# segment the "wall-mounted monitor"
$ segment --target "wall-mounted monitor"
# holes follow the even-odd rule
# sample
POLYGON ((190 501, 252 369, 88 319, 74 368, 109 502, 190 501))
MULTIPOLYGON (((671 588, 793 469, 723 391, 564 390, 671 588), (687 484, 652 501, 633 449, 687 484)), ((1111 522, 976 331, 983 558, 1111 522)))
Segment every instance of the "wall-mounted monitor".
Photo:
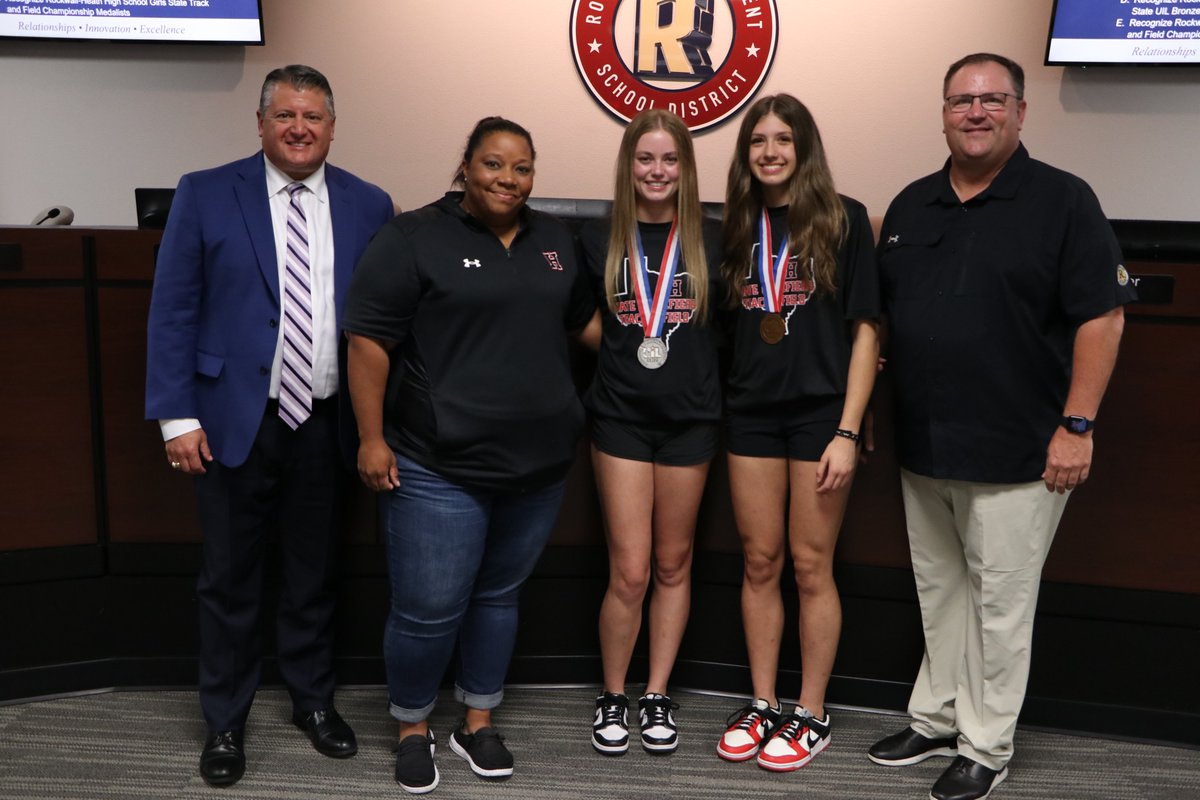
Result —
POLYGON ((259 45, 264 43, 261 0, 0 0, 0 38, 63 40, 102 40, 171 43, 217 43, 259 45))
POLYGON ((1200 65, 1200 0, 1056 0, 1052 14, 1045 64, 1066 66, 1137 65, 1200 65))

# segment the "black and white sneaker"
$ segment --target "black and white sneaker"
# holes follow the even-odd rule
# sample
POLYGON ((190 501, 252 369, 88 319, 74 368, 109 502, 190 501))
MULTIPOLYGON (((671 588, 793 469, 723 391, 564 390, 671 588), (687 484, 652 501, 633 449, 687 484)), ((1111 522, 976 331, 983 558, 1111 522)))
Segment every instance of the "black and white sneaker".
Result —
POLYGON ((628 726, 628 699, 626 695, 608 692, 603 692, 596 699, 596 707, 592 733, 592 744, 597 751, 606 755, 620 755, 626 753, 629 745, 628 726))
POLYGON ((468 762, 473 772, 481 777, 491 779, 505 779, 513 774, 513 757, 503 742, 504 737, 494 728, 490 727, 481 728, 470 734, 463 732, 464 722, 460 722, 450 737, 450 749, 468 762))
POLYGON ((672 712, 679 707, 669 697, 661 694, 651 693, 643 696, 638 700, 642 746, 648 753, 659 754, 673 752, 678 747, 678 731, 672 712))
POLYGON ((404 791, 413 794, 422 794, 430 792, 437 787, 440 777, 434 760, 435 736, 430 730, 426 735, 416 734, 409 735, 396 745, 395 779, 404 791))

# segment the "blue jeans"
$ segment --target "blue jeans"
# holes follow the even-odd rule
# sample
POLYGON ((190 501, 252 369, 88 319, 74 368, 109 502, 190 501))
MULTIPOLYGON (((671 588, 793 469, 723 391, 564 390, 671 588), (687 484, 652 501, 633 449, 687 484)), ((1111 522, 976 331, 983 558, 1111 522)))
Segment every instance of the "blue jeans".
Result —
POLYGON ((403 722, 423 722, 433 709, 439 687, 457 645, 456 697, 470 708, 489 709, 499 706, 517 632, 519 589, 534 568, 557 518, 566 479, 549 487, 525 493, 507 493, 469 488, 447 480, 397 453, 400 486, 386 498, 386 523, 391 603, 384 639, 391 716, 403 722))

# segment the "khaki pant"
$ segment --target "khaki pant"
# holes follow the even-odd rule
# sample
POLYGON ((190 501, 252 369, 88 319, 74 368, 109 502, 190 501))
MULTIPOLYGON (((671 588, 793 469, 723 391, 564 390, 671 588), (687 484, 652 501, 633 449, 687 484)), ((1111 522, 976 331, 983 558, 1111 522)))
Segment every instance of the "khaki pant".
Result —
POLYGON ((1016 723, 1024 699, 1030 664, 1033 625, 1042 568, 1069 495, 1048 492, 1041 481, 1025 484, 987 484, 929 478, 901 470, 902 490, 912 559, 922 617, 926 651, 908 704, 914 731, 931 738, 958 736, 958 753, 993 769, 1001 769, 1011 758, 1016 723))

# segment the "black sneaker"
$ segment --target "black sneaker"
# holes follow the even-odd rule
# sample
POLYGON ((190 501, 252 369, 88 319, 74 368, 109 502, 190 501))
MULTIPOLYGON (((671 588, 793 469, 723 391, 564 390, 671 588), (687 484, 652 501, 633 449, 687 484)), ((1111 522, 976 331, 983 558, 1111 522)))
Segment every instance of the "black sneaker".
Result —
POLYGON ((416 734, 409 735, 396 745, 395 779, 404 791, 414 794, 422 794, 430 792, 437 787, 440 777, 434 760, 435 736, 430 730, 426 735, 416 734))
POLYGON ((628 715, 628 699, 626 695, 608 692, 603 692, 596 699, 596 708, 592 734, 592 744, 597 751, 606 755, 620 755, 627 752, 629 743, 627 713, 628 715))
POLYGON ((642 746, 647 752, 655 754, 670 753, 678 747, 678 731, 672 712, 679 707, 667 696, 657 693, 644 695, 638 701, 642 746))
POLYGON ((460 723, 450 737, 450 746, 452 751, 466 760, 474 772, 481 777, 491 779, 502 779, 513 775, 513 757, 503 743, 504 738, 495 728, 489 727, 480 728, 472 734, 465 733, 463 729, 464 723, 460 723))
POLYGON ((932 788, 930 796, 931 800, 982 800, 990 795, 993 789, 1007 778, 1007 766, 995 771, 960 754, 937 780, 932 788))
POLYGON ((868 758, 874 763, 886 766, 909 766, 930 758, 940 756, 953 757, 957 756, 957 737, 951 737, 931 739, 924 736, 909 727, 875 743, 868 751, 868 758))

